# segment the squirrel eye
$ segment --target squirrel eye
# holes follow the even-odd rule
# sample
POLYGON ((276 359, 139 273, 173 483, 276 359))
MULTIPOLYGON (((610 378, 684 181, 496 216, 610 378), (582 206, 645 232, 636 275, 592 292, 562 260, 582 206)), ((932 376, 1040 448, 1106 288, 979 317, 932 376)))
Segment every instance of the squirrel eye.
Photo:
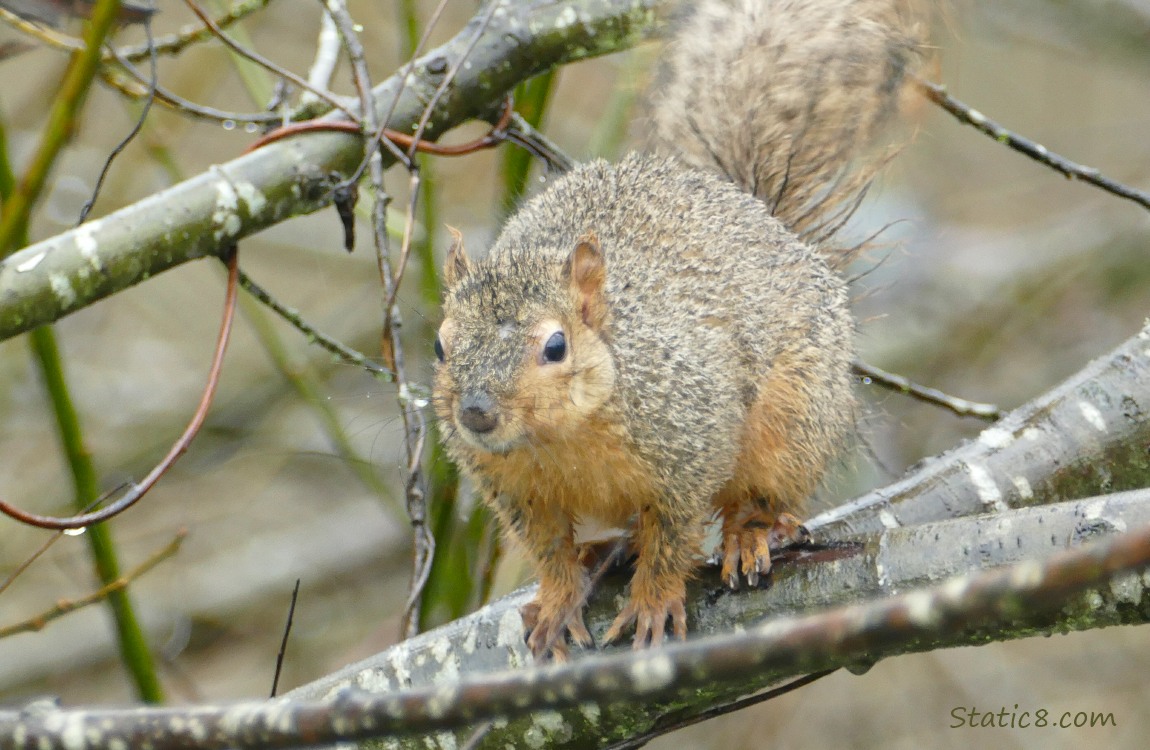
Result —
POLYGON ((434 342, 434 351, 437 358, 440 362, 444 362, 445 356, 444 351, 440 337, 437 335, 434 342))
POLYGON ((567 352, 567 346, 564 333, 561 331, 557 331, 550 336, 543 348, 542 354, 544 362, 551 363, 563 362, 567 352))

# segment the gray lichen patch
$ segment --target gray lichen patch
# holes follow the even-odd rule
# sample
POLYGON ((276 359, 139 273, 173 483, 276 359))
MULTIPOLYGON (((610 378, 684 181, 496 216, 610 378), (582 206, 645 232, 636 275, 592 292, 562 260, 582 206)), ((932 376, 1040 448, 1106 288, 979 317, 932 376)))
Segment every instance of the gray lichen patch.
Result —
POLYGON ((243 223, 238 213, 239 205, 239 195, 220 167, 212 167, 220 178, 215 184, 215 198, 211 221, 213 228, 213 239, 218 243, 238 236, 243 223))
POLYGON ((536 750, 549 746, 564 743, 571 739, 573 732, 572 727, 559 712, 546 710, 532 714, 530 724, 526 729, 523 736, 524 742, 527 746, 536 750))
POLYGON ((632 668, 631 675, 632 685, 638 693, 654 692, 668 685, 673 681, 675 673, 674 664, 669 657, 656 651, 652 651, 650 655, 636 662, 632 668))
POLYGON ((57 273, 53 273, 49 275, 49 281, 50 287, 53 293, 57 298, 60 306, 66 309, 72 307, 76 300, 76 292, 72 285, 71 280, 63 274, 57 273))

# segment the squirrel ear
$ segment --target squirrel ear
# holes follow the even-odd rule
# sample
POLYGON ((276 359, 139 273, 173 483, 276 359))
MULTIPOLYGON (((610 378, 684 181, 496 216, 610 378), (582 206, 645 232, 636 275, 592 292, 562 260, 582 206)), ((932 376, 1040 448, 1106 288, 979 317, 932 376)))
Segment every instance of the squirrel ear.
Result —
POLYGON ((453 287, 471 273, 471 264, 464 247, 462 232, 448 224, 447 228, 453 239, 451 246, 448 252, 443 271, 445 284, 448 287, 453 287))
POLYGON ((581 312, 584 323, 594 329, 600 329, 605 322, 608 310, 604 293, 606 278, 605 261, 595 234, 589 232, 579 238, 564 266, 564 275, 581 304, 581 312))

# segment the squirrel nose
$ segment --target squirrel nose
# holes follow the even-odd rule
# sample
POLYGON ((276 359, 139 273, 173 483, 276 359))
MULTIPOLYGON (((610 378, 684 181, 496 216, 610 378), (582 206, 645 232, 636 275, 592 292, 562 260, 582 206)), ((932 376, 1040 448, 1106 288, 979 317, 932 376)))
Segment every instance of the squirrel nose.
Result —
POLYGON ((476 433, 488 433, 495 429, 498 423, 498 413, 494 401, 487 393, 480 392, 464 396, 460 402, 459 420, 466 428, 476 433))

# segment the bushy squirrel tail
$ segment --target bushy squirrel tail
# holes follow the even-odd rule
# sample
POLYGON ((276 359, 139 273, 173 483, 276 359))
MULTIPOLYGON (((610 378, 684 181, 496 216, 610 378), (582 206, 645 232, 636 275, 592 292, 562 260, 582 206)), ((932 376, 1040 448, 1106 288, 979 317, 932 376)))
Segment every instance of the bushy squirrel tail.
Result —
POLYGON ((892 150, 875 147, 876 136, 896 111, 908 76, 921 64, 929 17, 922 0, 703 0, 688 2, 654 80, 650 97, 651 129, 648 146, 657 152, 672 154, 690 166, 724 175, 763 201, 781 221, 802 238, 820 245, 846 218, 878 169, 888 160, 892 150))

